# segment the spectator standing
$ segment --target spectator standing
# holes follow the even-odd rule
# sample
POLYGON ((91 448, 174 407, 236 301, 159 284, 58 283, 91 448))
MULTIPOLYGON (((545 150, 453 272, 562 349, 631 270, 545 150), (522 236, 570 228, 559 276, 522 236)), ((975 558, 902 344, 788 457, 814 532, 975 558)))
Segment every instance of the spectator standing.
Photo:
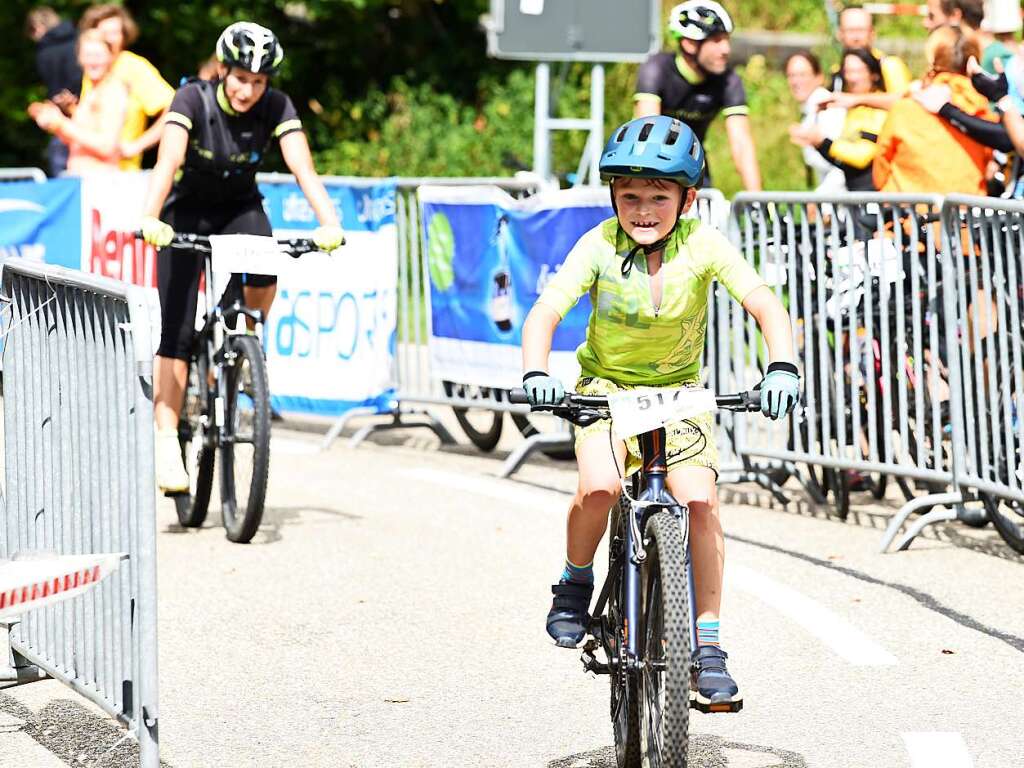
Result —
MULTIPOLYGON (((825 138, 834 139, 840 135, 847 110, 839 108, 822 108, 832 97, 831 92, 824 88, 824 76, 818 57, 809 51, 800 51, 790 55, 785 62, 784 69, 791 94, 800 106, 802 118, 800 124, 791 128, 819 126, 825 138)), ((813 147, 805 146, 801 149, 808 175, 808 186, 813 186, 817 192, 837 193, 845 191, 845 178, 841 170, 827 160, 813 147)))
POLYGON ((911 81, 910 70, 900 57, 886 54, 873 46, 876 35, 871 14, 863 8, 852 7, 841 11, 836 37, 844 49, 869 49, 871 54, 879 61, 882 74, 882 91, 856 95, 844 87, 842 66, 838 65, 833 69, 831 88, 837 95, 835 106, 852 107, 860 104, 885 109, 891 107, 909 88, 911 81))
POLYGON ((83 82, 90 86, 77 105, 73 117, 69 118, 51 101, 33 103, 28 110, 39 127, 53 134, 70 147, 67 168, 68 173, 82 174, 100 171, 117 171, 119 156, 119 142, 129 100, 127 89, 112 73, 114 59, 113 50, 100 32, 91 29, 78 36, 78 60, 83 72, 83 82))
POLYGON ((982 45, 981 67, 992 75, 1004 70, 1006 61, 1016 53, 1016 36, 1022 30, 1021 0, 986 0, 979 38, 982 45), (999 70, 996 66, 997 59, 1004 66, 999 70))
MULTIPOLYGON (((76 52, 77 32, 71 23, 60 18, 52 7, 40 6, 31 10, 26 16, 25 35, 36 43, 36 68, 47 90, 47 98, 59 106, 66 114, 70 114, 79 96, 82 80, 82 71, 78 63, 76 52)), ((47 162, 50 175, 56 177, 67 168, 68 147, 54 135, 47 146, 47 162)))
MULTIPOLYGON (((761 190, 761 177, 751 130, 745 90, 739 75, 729 66, 733 22, 723 7, 713 0, 689 0, 674 7, 669 14, 668 35, 675 42, 676 51, 653 54, 639 69, 635 96, 634 118, 663 114, 674 116, 688 124, 703 144, 709 126, 719 113, 723 114, 732 158, 746 191, 761 190)), ((706 168, 704 186, 712 186, 710 168, 706 168)))
POLYGON ((984 14, 983 0, 927 0, 927 11, 922 23, 929 32, 940 26, 962 26, 973 32, 980 28, 984 14))
MULTIPOLYGON (((872 176, 872 162, 876 149, 875 142, 887 115, 886 110, 862 104, 848 108, 841 135, 834 140, 826 137, 819 126, 796 126, 790 130, 791 140, 800 146, 814 147, 824 158, 843 171, 847 189, 852 192, 861 191, 874 191, 872 176)), ((882 74, 880 62, 867 48, 845 49, 842 55, 842 76, 846 92, 858 96, 882 92, 882 74)))
MULTIPOLYGON (((940 117, 929 112, 909 95, 900 100, 890 111, 878 139, 873 169, 875 187, 881 192, 986 194, 985 169, 991 157, 991 149, 952 128, 940 117)), ((926 44, 926 55, 930 69, 921 82, 924 87, 939 86, 948 89, 951 103, 965 114, 981 119, 993 119, 987 99, 975 90, 967 75, 967 61, 980 53, 977 41, 959 28, 942 26, 933 30, 926 44)))
MULTIPOLYGON (((114 53, 113 75, 126 85, 130 96, 119 148, 121 156, 120 167, 124 170, 138 170, 141 166, 141 153, 159 142, 163 124, 163 117, 174 96, 174 89, 148 60, 126 49, 138 38, 138 27, 129 12, 119 4, 93 5, 84 12, 79 24, 80 30, 97 29, 109 43, 114 53)), ((83 80, 82 99, 86 96, 90 86, 83 80)))

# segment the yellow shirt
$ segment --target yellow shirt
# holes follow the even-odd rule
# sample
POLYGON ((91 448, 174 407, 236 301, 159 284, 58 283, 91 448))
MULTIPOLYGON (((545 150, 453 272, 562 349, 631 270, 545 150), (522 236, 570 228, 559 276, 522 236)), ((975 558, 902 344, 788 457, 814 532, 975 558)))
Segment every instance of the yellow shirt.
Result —
MULTIPOLYGON (((139 138, 146 130, 148 118, 156 117, 169 106, 174 96, 174 89, 147 59, 129 51, 122 51, 116 59, 112 69, 113 75, 127 86, 129 97, 128 104, 121 136, 123 142, 133 141, 139 138)), ((120 160, 119 167, 123 170, 138 170, 141 166, 141 154, 120 160)), ((87 78, 83 78, 80 100, 84 100, 93 86, 87 78)))

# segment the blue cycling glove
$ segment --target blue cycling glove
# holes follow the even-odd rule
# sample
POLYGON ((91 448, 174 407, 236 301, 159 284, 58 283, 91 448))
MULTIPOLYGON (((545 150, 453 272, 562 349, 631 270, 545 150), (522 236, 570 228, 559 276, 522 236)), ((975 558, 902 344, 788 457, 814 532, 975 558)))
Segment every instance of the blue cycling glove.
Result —
POLYGON ((781 362, 774 362, 769 364, 767 372, 761 382, 756 388, 761 391, 761 412, 766 416, 774 420, 780 420, 795 408, 800 398, 800 379, 797 367, 791 363, 781 362))
POLYGON ((534 406, 541 405, 554 405, 561 402, 565 393, 562 382, 557 378, 551 376, 543 371, 529 371, 523 375, 523 386, 529 403, 534 406))

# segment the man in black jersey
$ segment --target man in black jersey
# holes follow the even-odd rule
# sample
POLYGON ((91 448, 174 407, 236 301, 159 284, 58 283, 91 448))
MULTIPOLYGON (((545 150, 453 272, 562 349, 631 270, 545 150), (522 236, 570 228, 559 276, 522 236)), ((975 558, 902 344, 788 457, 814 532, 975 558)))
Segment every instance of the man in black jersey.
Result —
MULTIPOLYGON (((634 118, 667 113, 689 124, 702 144, 710 124, 720 112, 725 115, 725 124, 733 161, 746 191, 761 190, 761 178, 751 130, 744 86, 740 78, 729 65, 730 35, 733 30, 732 20, 723 7, 713 0, 689 0, 671 9, 667 33, 678 43, 678 51, 653 54, 640 68, 636 88, 634 118)), ((709 168, 705 173, 704 186, 712 186, 709 168)))
MULTIPOLYGON (((217 42, 218 80, 194 80, 178 89, 168 111, 155 167, 152 173, 141 227, 145 241, 160 248, 157 265, 161 312, 161 338, 155 363, 154 388, 158 487, 168 493, 188 491, 189 483, 178 445, 177 426, 184 393, 203 260, 199 255, 171 251, 168 246, 175 230, 201 234, 273 234, 256 184, 256 173, 272 140, 277 139, 283 157, 321 223, 312 236, 318 248, 328 252, 340 247, 344 238, 335 209, 315 170, 306 138, 293 104, 287 94, 267 86, 283 59, 283 50, 271 30, 249 22, 238 22, 225 29, 217 42)), ((276 277, 249 274, 232 278, 242 282, 246 306, 269 313, 276 291, 276 277)))

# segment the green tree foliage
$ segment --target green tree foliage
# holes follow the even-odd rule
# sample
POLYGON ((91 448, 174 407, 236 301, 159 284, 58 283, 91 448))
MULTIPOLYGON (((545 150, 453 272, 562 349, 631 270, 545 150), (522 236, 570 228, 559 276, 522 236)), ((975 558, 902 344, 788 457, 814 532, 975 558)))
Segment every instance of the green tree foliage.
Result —
MULTIPOLYGON (((275 29, 286 51, 285 65, 275 84, 290 94, 301 114, 321 171, 342 175, 504 175, 532 163, 533 65, 489 59, 479 17, 488 11, 488 0, 255 0, 194 3, 175 0, 138 0, 124 3, 137 19, 142 34, 133 49, 153 61, 172 85, 194 72, 211 55, 218 33, 233 20, 250 19, 275 29)), ((746 83, 763 177, 768 188, 803 188, 805 179, 798 151, 790 145, 785 127, 797 117, 783 77, 757 58, 739 70, 746 83)), ((0 136, 0 165, 43 165, 46 136, 27 118, 25 105, 44 95, 35 71, 33 42, 13 34, 0 57, 0 136)), ((760 28, 822 33, 828 30, 823 0, 787 0, 778 4, 735 0, 727 3, 740 30, 760 28)), ((561 116, 586 116, 589 112, 589 65, 552 65, 552 81, 557 87, 555 110, 561 116)), ((636 65, 606 66, 606 130, 630 118, 636 65)), ((739 188, 720 121, 710 130, 707 148, 718 186, 729 195, 739 188)), ((575 171, 586 137, 581 132, 559 132, 553 143, 554 166, 559 172, 575 171)), ((2 0, 6 29, 20 29, 26 13, 37 3, 26 0, 2 0)), ((79 0, 52 0, 49 5, 75 22, 89 3, 79 0)), ((877 24, 884 33, 921 33, 918 18, 877 24)))

